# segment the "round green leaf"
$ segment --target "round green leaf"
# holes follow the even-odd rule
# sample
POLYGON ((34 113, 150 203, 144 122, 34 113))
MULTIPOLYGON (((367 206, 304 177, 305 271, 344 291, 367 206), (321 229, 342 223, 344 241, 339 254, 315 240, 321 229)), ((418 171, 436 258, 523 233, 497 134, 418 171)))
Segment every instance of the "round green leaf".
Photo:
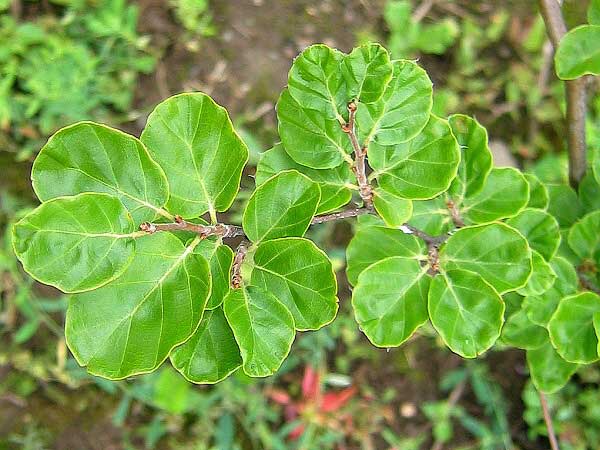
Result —
POLYGON ((282 172, 266 181, 255 190, 249 200, 243 215, 243 229, 250 240, 255 243, 260 241, 285 237, 302 236, 308 228, 317 209, 320 198, 320 189, 318 185, 307 177, 294 170, 282 172))
POLYGON ((576 193, 570 186, 563 184, 546 184, 549 196, 549 201, 547 211, 557 219, 561 229, 568 228, 582 215, 582 206, 576 193))
POLYGON ((545 210, 548 206, 549 200, 549 196, 548 191, 544 184, 541 182, 537 176, 531 173, 523 173, 529 185, 529 193, 530 191, 529 201, 527 205, 528 208, 536 208, 545 210))
POLYGON ((474 195, 466 198, 461 209, 461 214, 465 221, 471 224, 475 224, 486 223, 505 218, 517 215, 527 204, 529 200, 529 184, 521 172, 513 168, 495 168, 491 170, 481 191, 474 195))
POLYGON ((425 246, 420 240, 409 234, 406 234, 400 230, 387 228, 380 226, 368 226, 359 228, 350 242, 346 251, 347 266, 346 271, 348 279, 351 285, 356 285, 360 274, 371 265, 383 259, 390 257, 403 257, 406 259, 423 261, 427 261, 427 251, 425 246))
POLYGON ((360 140, 366 144, 374 142, 380 145, 395 145, 412 139, 421 132, 429 120, 432 107, 432 83, 425 71, 412 61, 399 60, 393 62, 393 76, 385 91, 382 98, 376 102, 368 104, 359 103, 356 115, 356 121, 360 140))
POLYGON ((497 290, 502 293, 517 289, 525 285, 532 271, 531 252, 526 240, 518 231, 503 223, 493 223, 491 224, 467 227, 460 229, 450 237, 440 251, 439 258, 441 267, 445 270, 461 269, 477 273, 497 290))
POLYGON ((221 305, 230 288, 231 274, 231 270, 234 258, 234 254, 232 249, 225 245, 221 245, 219 241, 213 241, 205 239, 195 248, 194 252, 204 257, 209 263, 212 282, 211 294, 205 309, 211 310, 221 305))
POLYGON ((192 218, 209 212, 214 221, 217 211, 226 211, 231 205, 238 191, 242 171, 248 159, 248 148, 234 130, 226 110, 214 102, 208 95, 201 93, 184 93, 169 98, 158 105, 149 117, 141 138, 153 157, 165 171, 170 186, 170 197, 166 207, 172 212, 186 218, 192 218))
POLYGON ((588 214, 572 226, 568 236, 568 242, 570 247, 581 260, 588 260, 600 262, 600 211, 596 211, 588 214))
POLYGON ((577 364, 570 363, 561 358, 546 337, 546 343, 538 348, 527 350, 526 355, 532 381, 538 390, 550 394, 560 390, 568 381, 578 368, 577 364))
POLYGON ((501 340, 508 345, 527 350, 538 348, 548 342, 548 333, 545 328, 534 323, 530 319, 525 308, 522 308, 517 311, 508 317, 502 329, 501 340))
POLYGON ((508 220, 507 224, 518 230, 527 240, 531 248, 539 253, 548 261, 553 257, 557 250, 561 239, 559 225, 554 217, 542 210, 529 208, 522 211, 516 216, 508 220))
POLYGON ((205 312, 198 328, 191 338, 172 352, 170 358, 173 366, 190 382, 205 384, 212 384, 223 380, 240 367, 242 363, 240 352, 231 329, 220 306, 214 310, 205 312))
POLYGON ((361 329, 374 345, 380 347, 395 347, 400 345, 412 335, 414 331, 427 321, 426 301, 430 278, 427 274, 427 267, 422 267, 417 259, 412 259, 400 257, 390 257, 371 265, 360 274, 352 296, 352 303, 356 319, 361 329))
POLYGON ((597 183, 600 184, 600 150, 596 150, 592 155, 591 167, 592 171, 597 183))
POLYGON ((136 138, 113 128, 90 122, 81 122, 62 129, 52 136, 37 156, 33 165, 31 178, 34 190, 42 202, 61 196, 69 196, 87 192, 97 192, 110 194, 118 198, 130 212, 136 224, 152 220, 158 215, 172 217, 162 208, 167 201, 169 194, 168 184, 164 173, 160 166, 152 160, 145 146, 136 138))
POLYGON ((452 183, 450 189, 450 193, 454 200, 459 202, 467 196, 473 196, 482 190, 492 168, 492 154, 488 145, 488 135, 486 130, 477 120, 462 114, 451 115, 448 120, 453 133, 457 140, 461 150, 461 159, 457 176, 452 183))
POLYGON ((342 130, 339 120, 326 114, 323 110, 312 109, 295 100, 287 89, 284 89, 281 94, 277 103, 278 131, 286 151, 294 161, 305 166, 317 169, 325 169, 337 167, 345 162, 349 164, 354 163, 349 155, 353 151, 350 139, 342 130))
POLYGON ((460 150, 447 121, 431 116, 430 120, 420 134, 410 141, 392 146, 383 146, 373 142, 369 149, 369 161, 375 170, 370 176, 370 180, 376 178, 381 188, 398 196, 409 199, 430 199, 448 189, 449 185, 456 175, 460 157, 460 150), (435 170, 430 169, 435 165, 435 170))
POLYGON ((419 229, 433 236, 441 235, 450 232, 454 227, 453 221, 447 205, 447 198, 444 194, 433 199, 422 201, 413 201, 413 211, 409 223, 419 229))
POLYGON ((94 193, 85 193, 70 197, 58 197, 42 204, 13 226, 13 242, 15 253, 23 265, 24 270, 38 281, 56 287, 64 292, 73 293, 94 289, 118 277, 130 263, 134 252, 136 234, 131 216, 121 202, 116 198, 106 194, 94 193))
POLYGON ((70 299, 66 319, 65 331, 67 344, 80 365, 86 366, 89 373, 111 379, 120 379, 137 374, 153 371, 165 360, 173 348, 187 340, 195 331, 199 324, 210 293, 211 283, 208 264, 204 258, 193 251, 200 241, 198 237, 186 247, 171 233, 156 233, 139 240, 133 261, 121 277, 97 290, 75 295, 70 299))
POLYGON ((232 329, 237 343, 240 348, 244 372, 250 377, 263 377, 271 375, 277 371, 288 354, 295 336, 294 321, 293 317, 286 307, 272 294, 254 286, 248 286, 244 288, 232 290, 224 300, 223 307, 227 321, 232 329))
POLYGON ((525 286, 517 290, 518 293, 524 296, 533 296, 542 294, 552 287, 556 279, 556 275, 551 266, 537 251, 532 250, 532 273, 525 286))
POLYGON ((403 198, 397 196, 382 189, 376 188, 374 191, 374 197, 373 202, 376 210, 388 226, 393 227, 398 227, 406 223, 411 218, 412 212, 412 202, 403 198))
POLYGON ((296 330, 316 330, 329 323, 334 319, 338 309, 337 288, 337 283, 331 263, 326 254, 322 251, 311 241, 301 238, 283 238, 260 243, 254 255, 253 268, 251 276, 251 284, 274 294, 287 308, 293 314, 296 330))
POLYGON ((312 180, 318 183, 321 189, 321 198, 317 210, 317 214, 323 214, 337 209, 349 203, 352 198, 352 189, 358 189, 354 175, 352 173, 348 164, 343 164, 335 168, 329 169, 314 169, 300 165, 293 160, 287 153, 282 144, 277 144, 271 149, 262 154, 257 169, 255 177, 257 185, 261 185, 271 177, 283 171, 290 170, 296 170, 307 176, 312 180))
POLYGON ((600 42, 600 25, 582 25, 570 31, 563 36, 556 51, 555 58, 555 66, 558 77, 564 80, 570 80, 575 79, 587 74, 600 75, 600 52, 598 42, 600 42))
POLYGON ((562 298, 576 292, 578 285, 578 279, 577 274, 573 266, 565 259, 561 257, 554 257, 550 262, 551 267, 556 276, 555 280, 551 287, 545 291, 540 295, 527 296, 524 301, 529 318, 535 323, 541 326, 546 327, 559 302, 562 298))
POLYGON ((600 296, 591 292, 586 292, 564 297, 547 325, 552 343, 562 358, 570 362, 586 364, 594 362, 600 359, 598 353, 598 338, 596 334, 593 321, 594 315, 600 312, 600 296))
POLYGON ((343 58, 340 68, 345 81, 345 85, 348 95, 349 100, 354 99, 362 103, 371 103, 375 102, 381 98, 392 76, 393 68, 387 50, 380 45, 375 43, 369 43, 356 48, 348 55, 343 58))
POLYGON ((429 289, 428 302, 428 309, 431 322, 449 348, 454 352, 466 358, 474 358, 489 349, 499 337, 503 322, 504 304, 500 296, 492 286, 476 273, 463 270, 450 270, 434 278, 429 289))
MULTIPOLYGON (((588 172, 584 178, 581 181, 578 188, 579 198, 584 210, 588 212, 596 210, 600 210, 600 185, 591 172, 588 172)), ((600 154, 600 151, 595 153, 600 154)))

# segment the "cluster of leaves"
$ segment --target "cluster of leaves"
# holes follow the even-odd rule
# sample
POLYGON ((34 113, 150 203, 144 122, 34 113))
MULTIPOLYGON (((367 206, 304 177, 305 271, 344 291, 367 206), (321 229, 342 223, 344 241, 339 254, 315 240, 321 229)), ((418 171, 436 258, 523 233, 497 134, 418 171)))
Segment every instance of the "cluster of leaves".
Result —
POLYGON ((599 257, 597 235, 599 212, 591 212, 567 230, 577 219, 567 217, 578 197, 568 186, 545 186, 537 177, 509 168, 493 168, 485 129, 473 118, 456 114, 446 120, 432 114, 432 84, 424 70, 410 60, 391 60, 386 49, 370 43, 345 54, 324 45, 310 46, 295 59, 277 105, 281 142, 263 155, 256 172, 257 187, 247 202, 240 230, 247 238, 235 254, 224 242, 233 227, 218 222, 217 213, 227 211, 236 197, 248 150, 233 128, 226 111, 202 93, 182 94, 165 100, 151 114, 140 139, 99 124, 84 122, 62 129, 51 138, 36 159, 32 171, 33 186, 42 204, 16 224, 12 231, 15 251, 27 273, 70 294, 65 339, 78 362, 94 374, 114 380, 155 370, 167 358, 190 382, 216 383, 241 367, 248 376, 260 377, 274 374, 288 354, 297 331, 316 330, 333 321, 338 308, 336 280, 329 257, 303 236, 317 215, 339 210, 359 194, 364 204, 355 235, 347 248, 347 276, 353 287, 352 304, 359 327, 376 347, 398 347, 428 320, 451 351, 471 359, 491 348, 503 331, 504 342, 526 349, 535 384, 547 392, 564 384, 579 364, 597 360, 600 296, 588 291, 579 293, 574 263, 592 273, 599 257))
POLYGON ((0 138, 4 147, 19 153, 21 159, 27 158, 40 147, 42 138, 71 122, 89 117, 105 120, 116 112, 124 114, 129 112, 138 75, 153 70, 155 59, 148 52, 148 39, 137 34, 138 9, 124 0, 102 0, 91 5, 81 1, 66 2, 62 16, 44 15, 32 21, 18 21, 6 11, 0 11, 0 40, 3 44, 0 54, 0 138))

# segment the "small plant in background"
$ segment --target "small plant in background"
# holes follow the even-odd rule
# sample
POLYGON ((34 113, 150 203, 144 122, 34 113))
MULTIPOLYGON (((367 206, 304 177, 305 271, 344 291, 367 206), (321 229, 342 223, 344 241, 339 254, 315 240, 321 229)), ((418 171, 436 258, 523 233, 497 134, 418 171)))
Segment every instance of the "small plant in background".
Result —
POLYGON ((171 6, 179 23, 181 23, 186 31, 185 39, 188 50, 195 52, 199 51, 201 47, 203 39, 216 35, 216 28, 212 21, 213 20, 208 0, 169 0, 171 6))

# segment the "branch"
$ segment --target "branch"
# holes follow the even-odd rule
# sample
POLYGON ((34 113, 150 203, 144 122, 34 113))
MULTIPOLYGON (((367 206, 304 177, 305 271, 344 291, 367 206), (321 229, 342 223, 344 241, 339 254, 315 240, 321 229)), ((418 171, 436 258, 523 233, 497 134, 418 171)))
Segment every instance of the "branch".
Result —
POLYGON ((339 212, 324 215, 316 216, 312 219, 311 225, 324 223, 327 222, 339 220, 347 218, 356 217, 361 215, 373 213, 372 209, 364 207, 360 208, 354 208, 339 212))
POLYGON ((226 238, 241 236, 245 235, 241 227, 233 225, 223 224, 208 225, 194 224, 186 221, 179 216, 175 216, 175 221, 171 223, 157 223, 159 224, 145 222, 140 225, 140 230, 144 231, 151 234, 160 231, 186 231, 198 234, 203 237, 213 236, 214 235, 226 238))
MULTIPOLYGON (((571 186, 576 189, 584 176, 587 168, 586 149, 585 120, 587 107, 586 102, 585 78, 565 81, 567 106, 568 149, 569 153, 569 178, 571 186)), ((561 39, 566 34, 567 30, 559 2, 555 0, 539 0, 540 11, 545 22, 548 34, 555 50, 557 49, 561 39)))
POLYGON ((559 450, 559 445, 555 433, 553 425, 546 398, 544 394, 539 390, 539 396, 545 422, 548 434, 548 437, 552 450, 559 450))
POLYGON ((232 267, 231 286, 234 290, 240 287, 242 283, 242 265, 245 258, 248 252, 248 246, 250 242, 244 238, 237 247, 232 267))

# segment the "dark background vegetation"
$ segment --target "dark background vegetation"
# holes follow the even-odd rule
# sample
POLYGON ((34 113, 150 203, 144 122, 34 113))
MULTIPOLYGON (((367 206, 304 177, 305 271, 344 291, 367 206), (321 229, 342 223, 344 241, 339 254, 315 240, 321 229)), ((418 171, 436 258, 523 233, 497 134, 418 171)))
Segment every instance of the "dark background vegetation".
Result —
MULTIPOLYGON (((226 108, 251 150, 251 165, 277 140, 274 106, 294 56, 311 43, 322 42, 348 52, 355 44, 372 40, 386 43, 396 58, 418 58, 435 83, 435 113, 462 112, 476 116, 488 129, 497 164, 530 168, 546 181, 565 178, 563 105, 562 88, 553 75, 551 52, 535 2, 444 0, 431 1, 351 0, 230 0, 0 0, 0 337, 0 449, 264 449, 548 449, 539 401, 528 379, 523 352, 497 347, 477 361, 464 361, 439 344, 427 328, 408 343, 389 352, 372 347, 360 333, 349 309, 349 289, 344 276, 344 248, 351 235, 351 223, 330 224, 311 231, 311 236, 333 259, 339 274, 341 310, 336 322, 320 331, 302 334, 278 376, 256 381, 239 374, 214 387, 189 385, 167 364, 156 373, 116 383, 88 376, 67 352, 62 330, 66 300, 55 290, 33 283, 16 265, 6 227, 36 203, 29 181, 31 162, 49 135, 68 123, 85 119, 101 121, 139 135, 148 113, 162 99, 182 91, 203 90, 226 108), (302 390, 316 376, 322 391, 316 396, 302 390)), ((593 365, 577 374, 564 390, 549 398, 563 449, 600 449, 600 371, 593 365)), ((600 142, 599 96, 591 100, 589 137, 592 147, 600 142)), ((229 221, 236 222, 253 183, 251 166, 242 181, 242 192, 229 221)), ((567 2, 567 18, 571 26, 583 21, 586 1, 567 2)))

